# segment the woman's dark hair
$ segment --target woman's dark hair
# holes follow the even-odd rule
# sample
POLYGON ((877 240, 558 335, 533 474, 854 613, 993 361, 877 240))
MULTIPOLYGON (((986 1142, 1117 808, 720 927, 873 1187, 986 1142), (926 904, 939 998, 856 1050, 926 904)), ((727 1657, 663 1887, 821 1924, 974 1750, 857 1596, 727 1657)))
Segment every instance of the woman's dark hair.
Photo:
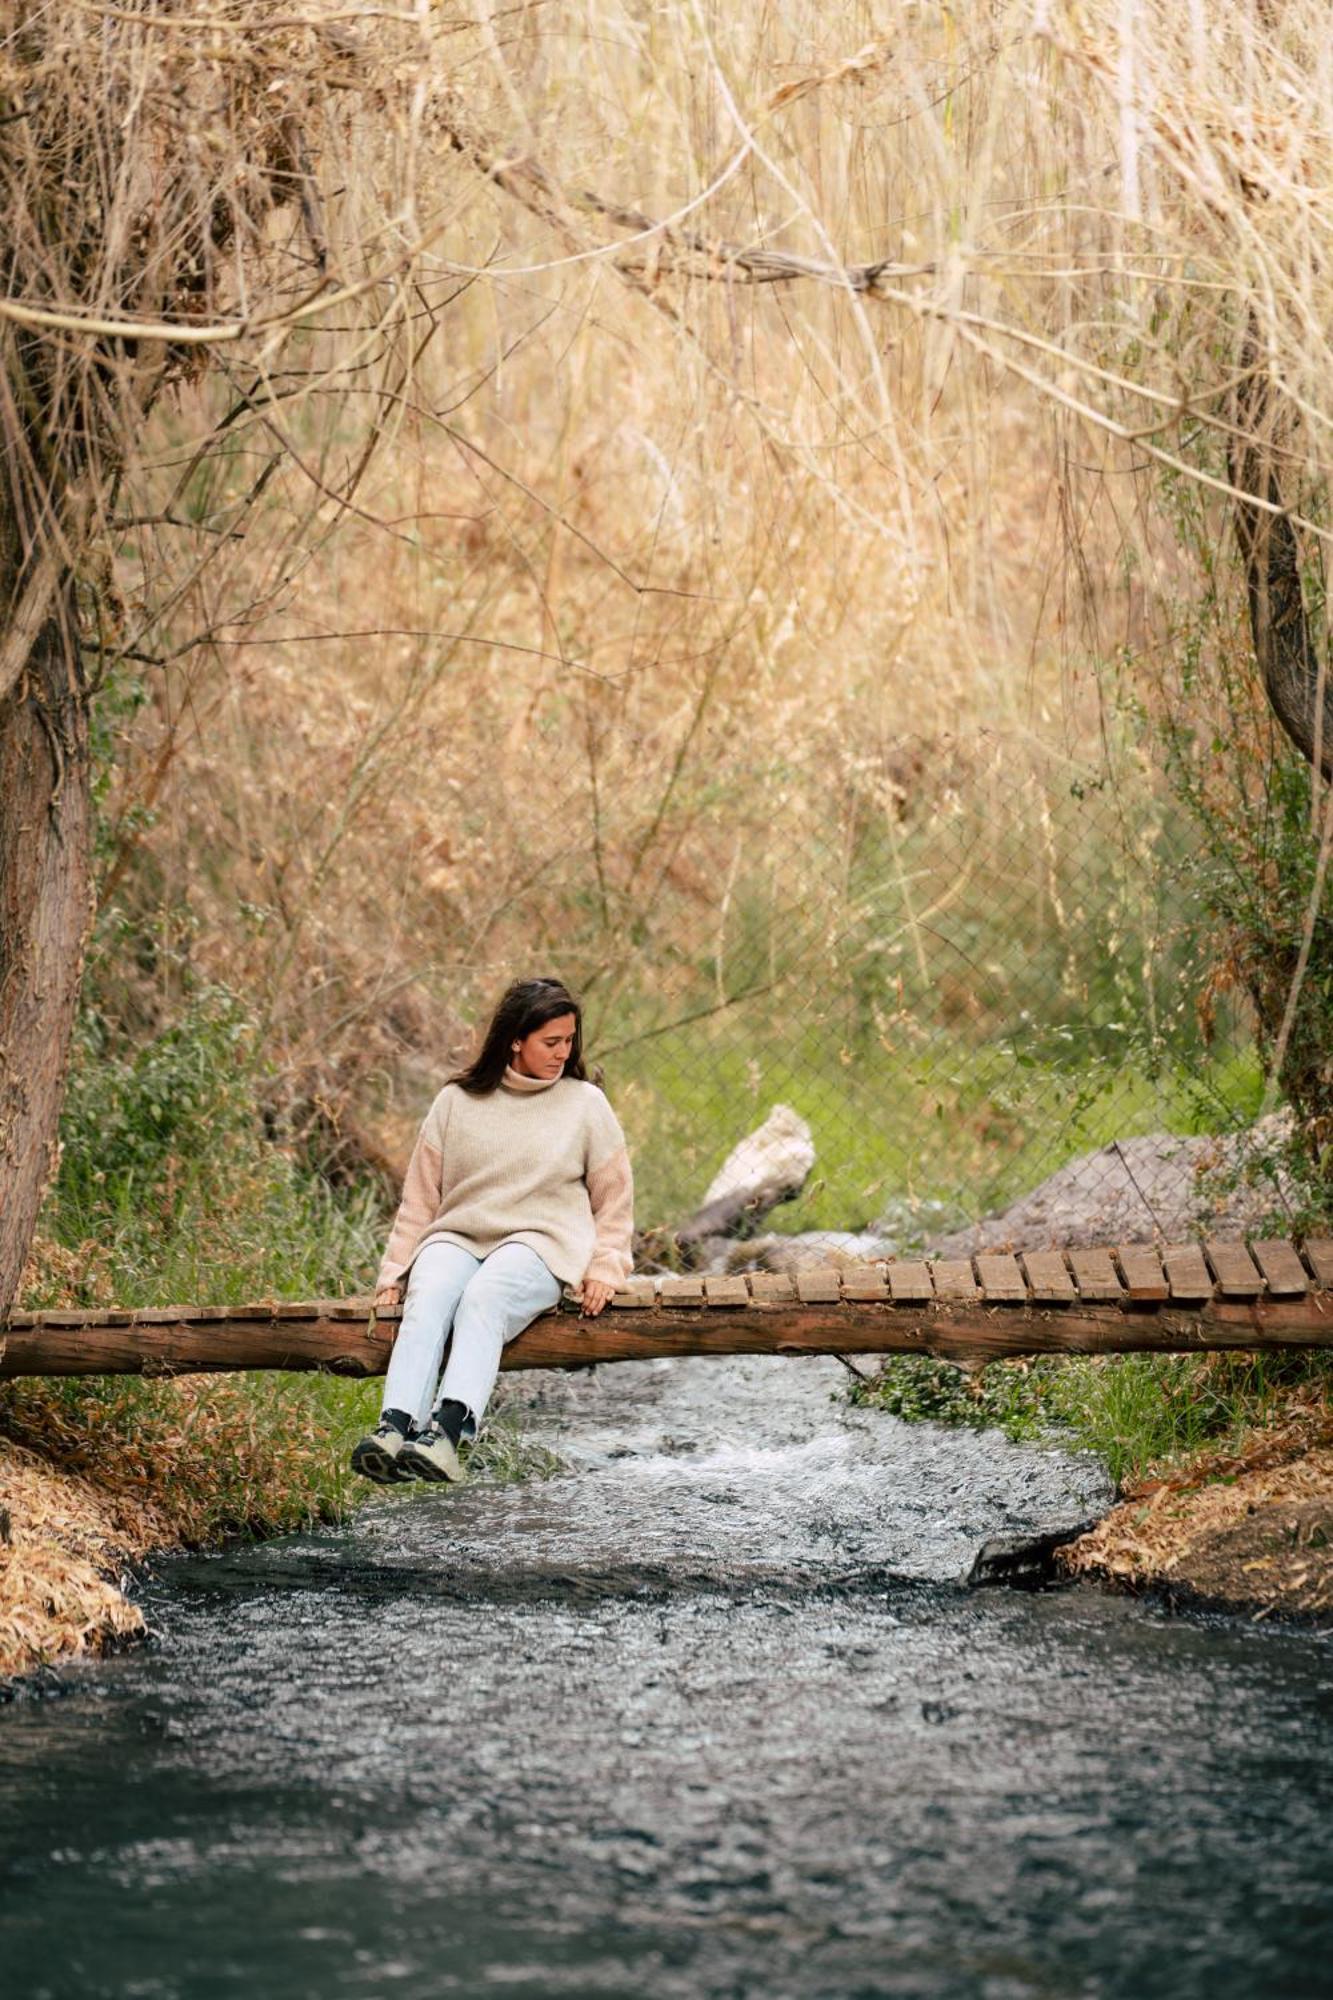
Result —
POLYGON ((580 1004, 559 979, 536 978, 512 982, 496 1007, 479 1052, 471 1064, 448 1079, 473 1095, 488 1094, 500 1086, 515 1043, 556 1018, 572 1013, 576 1023, 570 1055, 565 1064, 563 1076, 587 1081, 582 1052, 582 1018, 580 1004))

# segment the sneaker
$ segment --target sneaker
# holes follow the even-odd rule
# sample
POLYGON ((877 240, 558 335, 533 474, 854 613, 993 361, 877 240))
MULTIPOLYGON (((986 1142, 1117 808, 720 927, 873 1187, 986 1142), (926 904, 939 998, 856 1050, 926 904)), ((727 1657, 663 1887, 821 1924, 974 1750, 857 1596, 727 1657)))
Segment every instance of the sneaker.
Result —
POLYGON ((377 1483, 386 1484, 398 1483, 415 1476, 400 1463, 406 1442, 396 1425, 383 1418, 374 1430, 356 1444, 351 1454, 351 1466, 355 1472, 377 1483))
POLYGON ((448 1434, 432 1421, 427 1427, 402 1446, 398 1459, 397 1477, 414 1477, 428 1481, 458 1483, 466 1477, 457 1449, 448 1434))

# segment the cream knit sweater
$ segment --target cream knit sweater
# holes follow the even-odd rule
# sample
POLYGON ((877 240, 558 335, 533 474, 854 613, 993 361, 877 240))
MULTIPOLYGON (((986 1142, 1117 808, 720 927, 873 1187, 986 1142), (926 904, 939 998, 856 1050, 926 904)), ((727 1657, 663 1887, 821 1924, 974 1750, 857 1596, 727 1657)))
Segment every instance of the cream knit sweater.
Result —
POLYGON ((425 1242, 452 1241, 481 1258, 509 1241, 530 1245, 559 1280, 577 1287, 585 1277, 617 1286, 632 1269, 632 1176, 623 1133, 605 1095, 595 1084, 571 1078, 537 1079, 507 1069, 501 1087, 477 1097, 450 1082, 439 1092, 420 1129, 407 1172, 402 1197, 376 1282, 377 1287, 400 1282, 425 1242))

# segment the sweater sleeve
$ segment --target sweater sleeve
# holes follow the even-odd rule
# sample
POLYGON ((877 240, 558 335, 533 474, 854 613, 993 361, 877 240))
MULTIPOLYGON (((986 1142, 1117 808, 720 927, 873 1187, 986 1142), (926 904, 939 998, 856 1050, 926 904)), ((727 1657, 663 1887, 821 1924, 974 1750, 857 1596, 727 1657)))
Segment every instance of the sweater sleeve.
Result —
POLYGON ((584 1277, 618 1287, 632 1271, 633 1201, 632 1171, 627 1150, 623 1145, 599 1166, 588 1171, 586 1179, 595 1227, 594 1249, 584 1277))
POLYGON ((595 1243, 584 1278, 619 1286, 632 1270, 633 1202, 632 1170, 622 1128, 602 1090, 593 1085, 585 1178, 595 1225, 595 1243))
POLYGON ((438 1097, 421 1127, 408 1166, 400 1202, 375 1282, 375 1289, 397 1283, 408 1268, 419 1239, 440 1212, 443 1200, 443 1131, 445 1119, 438 1097))

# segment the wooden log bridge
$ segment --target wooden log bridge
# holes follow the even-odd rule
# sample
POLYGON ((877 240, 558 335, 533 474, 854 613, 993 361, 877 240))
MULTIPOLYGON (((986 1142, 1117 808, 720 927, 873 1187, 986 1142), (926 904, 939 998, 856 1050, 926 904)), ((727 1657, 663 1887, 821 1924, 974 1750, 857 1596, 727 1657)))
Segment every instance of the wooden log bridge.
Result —
MULTIPOLYGON (((1209 1242, 1156 1249, 1139 1246, 895 1261, 777 1274, 631 1278, 598 1319, 582 1320, 571 1303, 541 1317, 503 1351, 504 1368, 568 1368, 603 1362, 685 1355, 924 1353, 969 1366, 1006 1356, 1333 1346, 1333 1240, 1209 1242)), ((129 1310, 16 1312, 0 1333, 0 1377, 122 1373, 167 1374, 255 1369, 320 1369, 360 1377, 384 1372, 400 1313, 353 1297, 337 1301, 129 1310)))

